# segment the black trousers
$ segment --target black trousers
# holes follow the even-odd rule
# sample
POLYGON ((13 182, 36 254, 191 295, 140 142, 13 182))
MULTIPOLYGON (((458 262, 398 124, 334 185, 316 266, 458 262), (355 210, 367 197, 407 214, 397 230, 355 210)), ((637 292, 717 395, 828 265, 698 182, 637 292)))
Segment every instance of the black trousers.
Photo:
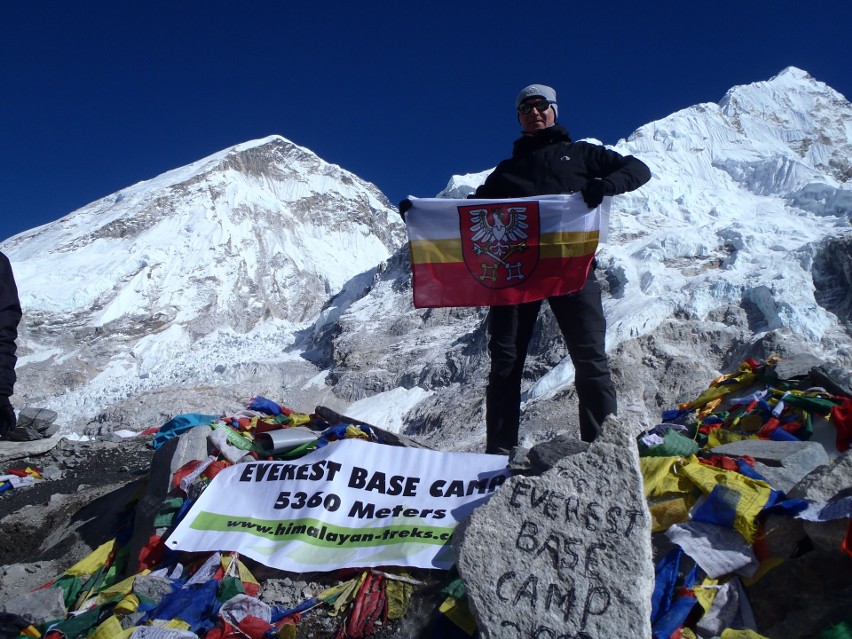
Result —
MULTIPOLYGON (((575 370, 575 387, 578 395, 581 438, 585 441, 593 441, 600 432, 600 425, 606 416, 617 412, 617 401, 605 351, 606 320, 603 313, 600 287, 592 270, 583 289, 575 294, 548 298, 548 302, 564 338, 575 370)), ((487 318, 491 364, 486 394, 486 423, 487 429, 486 452, 494 453, 517 446, 520 414, 521 380, 528 347, 542 302, 538 301, 517 305, 491 307, 487 318)))

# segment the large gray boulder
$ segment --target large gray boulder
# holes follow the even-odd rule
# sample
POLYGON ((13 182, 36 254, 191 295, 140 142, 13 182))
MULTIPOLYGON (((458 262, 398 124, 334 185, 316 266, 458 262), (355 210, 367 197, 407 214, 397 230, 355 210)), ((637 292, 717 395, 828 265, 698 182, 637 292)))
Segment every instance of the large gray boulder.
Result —
POLYGON ((787 492, 812 471, 829 462, 829 457, 821 444, 808 441, 781 441, 750 439, 718 446, 712 449, 712 453, 733 456, 749 456, 755 459, 755 470, 762 475, 773 488, 787 492))
POLYGON ((67 613, 63 598, 62 590, 58 588, 45 588, 35 590, 31 592, 23 592, 0 603, 0 612, 4 612, 18 615, 35 625, 45 624, 49 622, 64 619, 67 613))
MULTIPOLYGON (((824 503, 843 497, 852 495, 852 450, 848 450, 844 454, 812 471, 790 490, 788 494, 790 498, 806 499, 813 502, 824 503)), ((836 552, 844 541, 849 524, 848 519, 837 519, 823 522, 803 521, 804 532, 816 548, 830 552, 836 552)))
POLYGON ((535 637, 649 637, 654 574, 651 543, 650 518, 643 492, 636 446, 626 427, 612 417, 604 425, 605 435, 586 449, 559 460, 553 468, 539 476, 514 476, 483 506, 477 509, 455 536, 454 547, 458 570, 465 584, 469 603, 482 635, 485 639, 535 637))
POLYGON ((827 502, 836 498, 852 494, 852 450, 849 450, 830 462, 820 466, 808 474, 788 492, 788 497, 818 502, 827 502))

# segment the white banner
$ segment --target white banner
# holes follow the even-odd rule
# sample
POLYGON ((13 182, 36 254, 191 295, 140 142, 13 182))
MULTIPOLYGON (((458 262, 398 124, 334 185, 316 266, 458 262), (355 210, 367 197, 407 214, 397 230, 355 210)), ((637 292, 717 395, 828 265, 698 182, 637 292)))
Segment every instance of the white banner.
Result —
POLYGON ((509 475, 506 456, 437 451, 381 445, 359 440, 342 440, 319 449, 301 459, 285 462, 255 462, 231 466, 218 474, 167 540, 169 548, 186 551, 236 551, 268 566, 292 572, 332 571, 343 567, 368 567, 388 565, 446 569, 452 565, 451 538, 455 527, 497 490, 509 475))

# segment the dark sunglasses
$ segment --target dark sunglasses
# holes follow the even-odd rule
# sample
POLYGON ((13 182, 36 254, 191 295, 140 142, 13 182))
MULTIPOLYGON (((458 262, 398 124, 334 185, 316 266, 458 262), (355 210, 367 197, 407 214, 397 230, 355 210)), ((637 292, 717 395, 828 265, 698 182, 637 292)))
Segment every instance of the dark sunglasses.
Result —
POLYGON ((521 104, 518 108, 518 112, 522 114, 528 114, 534 109, 540 112, 544 112, 551 106, 552 102, 543 99, 538 101, 529 103, 525 103, 521 104))

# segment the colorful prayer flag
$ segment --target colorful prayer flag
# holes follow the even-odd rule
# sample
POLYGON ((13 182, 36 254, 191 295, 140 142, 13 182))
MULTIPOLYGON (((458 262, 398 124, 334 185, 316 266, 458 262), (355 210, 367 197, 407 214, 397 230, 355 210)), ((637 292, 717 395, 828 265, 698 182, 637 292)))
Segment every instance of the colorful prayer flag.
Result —
POLYGON ((601 235, 601 217, 608 214, 609 200, 599 207, 590 210, 579 194, 538 196, 529 198, 492 200, 411 199, 412 207, 405 216, 409 237, 413 278, 414 304, 416 308, 505 305, 533 301, 578 291, 583 287, 601 235))

